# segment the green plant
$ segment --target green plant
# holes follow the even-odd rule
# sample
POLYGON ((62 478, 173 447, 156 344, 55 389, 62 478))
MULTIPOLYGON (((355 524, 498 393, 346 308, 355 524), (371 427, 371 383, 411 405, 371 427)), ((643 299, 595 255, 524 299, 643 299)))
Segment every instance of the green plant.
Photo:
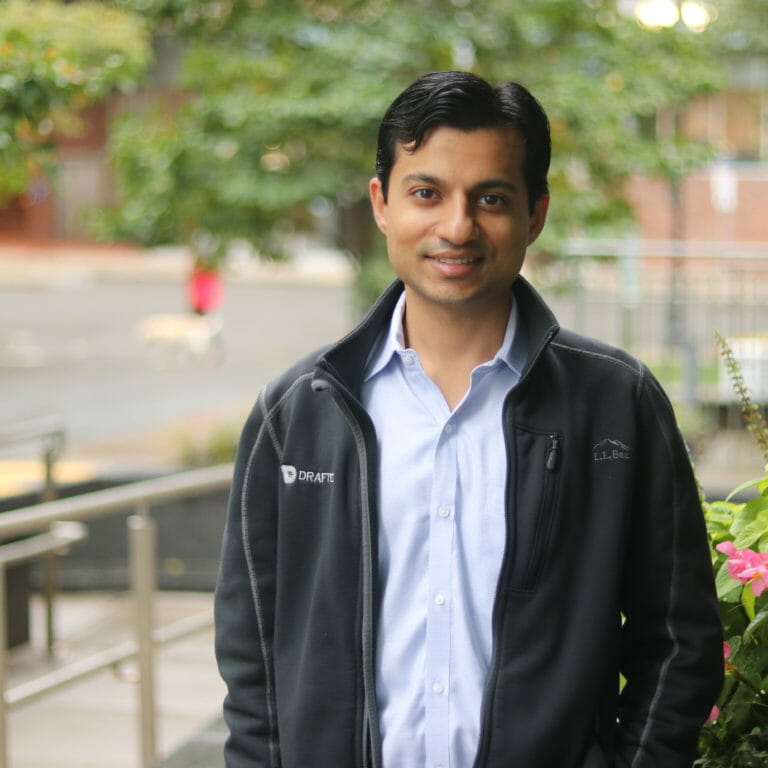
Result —
POLYGON ((764 475, 739 485, 724 501, 709 501, 702 498, 716 578, 717 593, 726 641, 724 647, 726 679, 717 704, 700 737, 700 757, 695 764, 701 768, 755 768, 768 764, 768 604, 768 427, 759 408, 753 401, 742 377, 739 364, 725 339, 717 334, 718 343, 734 389, 739 398, 746 427, 753 436, 767 463, 764 475), (758 492, 746 501, 737 501, 737 497, 747 491, 758 492))
POLYGON ((0 204, 27 191, 34 180, 52 173, 55 166, 55 139, 63 135, 76 135, 80 127, 79 113, 83 108, 115 91, 133 90, 151 60, 149 33, 142 18, 134 13, 91 0, 70 4, 50 1, 6 0, 0 13, 0 204))
POLYGON ((201 437, 194 437, 188 434, 181 435, 179 443, 180 459, 183 466, 192 467, 202 467, 228 463, 234 461, 239 435, 239 428, 231 424, 224 424, 215 427, 201 437))

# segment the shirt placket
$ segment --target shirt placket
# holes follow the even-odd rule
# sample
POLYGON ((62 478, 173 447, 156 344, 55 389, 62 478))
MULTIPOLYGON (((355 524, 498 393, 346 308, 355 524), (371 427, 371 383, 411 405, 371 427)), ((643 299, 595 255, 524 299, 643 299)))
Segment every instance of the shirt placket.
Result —
POLYGON ((445 424, 436 445, 429 533, 429 601, 427 609, 427 642, 425 687, 426 717, 425 723, 427 768, 449 768, 451 684, 450 673, 451 612, 454 600, 452 588, 452 553, 456 521, 457 463, 457 425, 452 417, 445 424))

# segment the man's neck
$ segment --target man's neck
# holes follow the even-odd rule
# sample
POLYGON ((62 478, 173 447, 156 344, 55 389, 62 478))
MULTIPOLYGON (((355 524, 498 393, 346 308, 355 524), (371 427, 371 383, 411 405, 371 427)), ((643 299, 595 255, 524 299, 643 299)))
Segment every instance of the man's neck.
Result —
POLYGON ((474 307, 470 305, 441 307, 427 304, 411 294, 407 294, 405 313, 403 323, 406 345, 416 351, 426 373, 440 389, 450 409, 454 409, 469 388, 471 371, 478 365, 493 358, 503 341, 508 323, 511 301, 511 293, 492 306, 474 307))

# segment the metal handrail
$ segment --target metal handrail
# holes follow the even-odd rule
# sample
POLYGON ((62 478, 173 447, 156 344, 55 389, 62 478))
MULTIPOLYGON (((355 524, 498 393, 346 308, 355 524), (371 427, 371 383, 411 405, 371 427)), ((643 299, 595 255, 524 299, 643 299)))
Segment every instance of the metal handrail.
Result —
POLYGON ((0 768, 9 768, 7 717, 10 707, 52 691, 127 658, 137 658, 139 672, 140 768, 149 768, 158 758, 156 740, 155 648, 158 644, 170 642, 211 625, 212 617, 204 616, 160 630, 154 627, 153 595, 155 591, 155 524, 150 515, 151 505, 203 492, 226 489, 231 481, 233 469, 231 464, 179 473, 10 511, 0 515, 0 541, 33 534, 38 546, 29 546, 28 553, 14 543, 0 545, 0 708, 0 768), (7 561, 17 562, 39 556, 40 548, 49 545, 52 551, 60 549, 68 538, 73 541, 82 530, 76 526, 87 520, 108 516, 127 509, 135 510, 127 522, 128 527, 131 586, 136 614, 134 642, 124 644, 80 664, 9 691, 6 686, 7 644, 5 572, 7 561))
POLYGON ((58 417, 50 415, 26 419, 0 426, 0 445, 28 442, 52 435, 57 435, 63 438, 65 431, 62 420, 58 417))
POLYGON ((44 448, 42 458, 44 474, 43 501, 49 501, 56 497, 56 486, 53 471, 55 462, 62 452, 65 443, 66 431, 63 422, 59 417, 48 415, 16 422, 12 424, 0 426, 0 448, 14 444, 34 442, 40 440, 44 440, 44 448))
MULTIPOLYGON (((14 422, 10 424, 0 425, 0 450, 12 445, 41 441, 43 444, 41 461, 43 469, 43 486, 40 500, 46 502, 54 500, 58 495, 58 490, 54 468, 64 449, 66 434, 64 423, 60 417, 51 414, 14 422)), ((50 551, 41 556, 43 579, 42 591, 45 605, 47 649, 52 656, 55 641, 54 630, 54 606, 57 590, 55 567, 55 554, 50 551)))
POLYGON ((168 501, 188 495, 192 492, 202 492, 223 488, 231 479, 233 470, 230 464, 187 471, 57 500, 6 512, 0 515, 0 541, 42 530, 54 522, 65 520, 72 521, 85 521, 146 504, 168 501))

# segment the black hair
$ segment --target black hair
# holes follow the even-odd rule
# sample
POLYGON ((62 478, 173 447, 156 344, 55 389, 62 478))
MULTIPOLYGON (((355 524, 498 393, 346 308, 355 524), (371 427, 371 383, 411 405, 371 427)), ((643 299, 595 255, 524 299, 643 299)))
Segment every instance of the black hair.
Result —
POLYGON ((487 128, 508 126, 518 131, 526 145, 523 169, 531 212, 537 200, 548 194, 547 176, 551 153, 549 121, 541 105, 526 88, 516 82, 503 82, 495 88, 482 78, 468 72, 448 71, 427 74, 418 79, 395 99, 385 114, 379 129, 376 162, 376 173, 381 183, 383 195, 386 201, 389 180, 398 144, 412 151, 418 148, 435 128, 445 126, 465 131, 487 128))

